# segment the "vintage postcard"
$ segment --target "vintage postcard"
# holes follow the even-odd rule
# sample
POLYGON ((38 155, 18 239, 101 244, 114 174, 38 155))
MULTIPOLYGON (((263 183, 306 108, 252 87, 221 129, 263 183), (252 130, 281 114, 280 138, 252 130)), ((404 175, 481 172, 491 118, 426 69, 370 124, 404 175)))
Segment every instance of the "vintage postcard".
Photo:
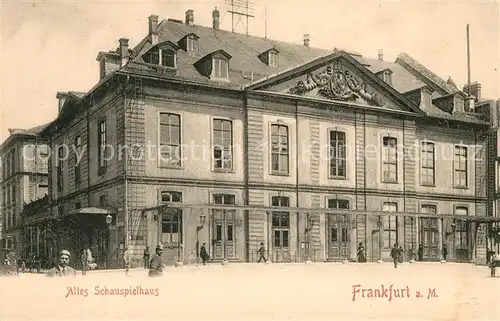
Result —
POLYGON ((498 1, 482 1, 192 0, 22 1, 2 0, 1 5, 0 274, 0 320, 6 320, 500 320, 500 9, 498 1))

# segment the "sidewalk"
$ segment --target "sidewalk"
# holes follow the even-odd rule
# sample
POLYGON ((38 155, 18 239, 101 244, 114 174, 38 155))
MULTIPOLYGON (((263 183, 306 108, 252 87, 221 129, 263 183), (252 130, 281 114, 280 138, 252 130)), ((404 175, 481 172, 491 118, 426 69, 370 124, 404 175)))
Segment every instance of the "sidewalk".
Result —
MULTIPOLYGON (((291 266, 303 266, 314 265, 333 266, 337 265, 344 266, 376 266, 391 265, 393 261, 384 261, 383 263, 371 262, 360 263, 354 262, 342 263, 344 262, 312 262, 308 263, 302 262, 296 262, 284 263, 280 262, 276 263, 263 263, 249 262, 251 263, 243 262, 232 262, 227 265, 228 267, 233 266, 243 267, 258 266, 278 266, 282 267, 291 266)), ((472 266, 484 267, 486 265, 479 265, 472 263, 444 262, 446 263, 436 262, 428 262, 425 261, 421 262, 416 262, 412 263, 406 262, 398 264, 405 265, 426 265, 424 266, 441 265, 472 266)), ((203 268, 226 267, 217 261, 213 263, 209 263, 204 266, 200 264, 192 263, 194 264, 188 264, 178 267, 171 265, 165 267, 166 270, 173 269, 198 268, 197 267, 203 268)), ((125 273, 125 268, 120 268, 118 269, 100 269, 88 271, 86 272, 90 274, 101 273, 125 273)), ((128 273, 135 273, 141 271, 147 272, 148 270, 141 267, 136 268, 130 268, 128 273)), ((40 274, 44 274, 48 272, 48 270, 41 270, 40 274)), ((22 274, 38 274, 35 272, 27 272, 22 274)), ((82 271, 80 270, 76 270, 77 274, 81 275, 82 271)))

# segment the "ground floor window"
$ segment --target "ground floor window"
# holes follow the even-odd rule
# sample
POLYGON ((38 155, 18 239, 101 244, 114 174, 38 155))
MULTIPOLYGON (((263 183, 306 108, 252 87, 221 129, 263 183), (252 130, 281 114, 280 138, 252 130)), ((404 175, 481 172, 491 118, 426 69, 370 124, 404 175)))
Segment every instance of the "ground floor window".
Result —
POLYGON ((467 248, 468 241, 467 238, 468 235, 467 230, 467 224, 466 220, 456 220, 455 223, 455 247, 458 249, 463 249, 467 248))

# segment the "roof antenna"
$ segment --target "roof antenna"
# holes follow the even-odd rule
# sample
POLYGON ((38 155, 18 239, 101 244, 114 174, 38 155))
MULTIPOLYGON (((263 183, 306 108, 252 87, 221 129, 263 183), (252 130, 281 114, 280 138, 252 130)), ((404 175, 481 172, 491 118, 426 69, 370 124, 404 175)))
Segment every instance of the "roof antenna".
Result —
POLYGON ((467 48, 467 64, 468 82, 468 96, 472 95, 471 94, 471 78, 470 59, 470 49, 469 30, 469 24, 467 24, 466 27, 467 48))
POLYGON ((268 18, 267 11, 267 1, 265 4, 265 37, 267 40, 267 22, 268 18))

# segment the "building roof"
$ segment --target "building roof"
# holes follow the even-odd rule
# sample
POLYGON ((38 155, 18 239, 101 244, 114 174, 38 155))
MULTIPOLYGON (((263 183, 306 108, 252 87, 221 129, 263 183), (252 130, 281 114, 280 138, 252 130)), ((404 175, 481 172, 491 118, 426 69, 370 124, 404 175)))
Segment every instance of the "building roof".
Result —
POLYGON ((8 129, 11 136, 18 135, 24 135, 35 136, 39 134, 47 127, 52 123, 50 122, 32 128, 26 129, 10 128, 8 129))
MULTIPOLYGON (((188 35, 194 35, 198 37, 197 52, 188 52, 182 49, 177 52, 177 69, 175 73, 167 68, 146 63, 143 59, 144 54, 154 47, 148 34, 130 51, 131 59, 119 72, 123 72, 161 78, 167 78, 222 88, 241 89, 250 84, 270 78, 308 63, 322 57, 329 57, 335 50, 322 49, 260 37, 220 30, 198 25, 190 25, 179 20, 169 19, 160 22, 158 26, 158 42, 154 45, 170 42, 177 44, 188 35), (229 81, 221 81, 211 80, 197 69, 197 63, 204 57, 220 50, 231 56, 229 63, 229 81), (272 49, 276 49, 279 53, 279 66, 269 66, 258 56, 272 49)), ((348 54, 371 72, 375 74, 387 70, 391 73, 391 85, 398 93, 402 94, 431 85, 437 91, 433 91, 433 98, 449 95, 460 91, 452 81, 445 81, 406 53, 400 54, 397 59, 393 62, 367 58, 358 53, 343 49, 348 54)), ((424 111, 430 116, 445 119, 472 122, 477 122, 477 118, 463 114, 450 114, 433 105, 424 111)), ((70 92, 77 98, 83 98, 86 93, 70 92)), ((109 77, 105 77, 91 91, 100 86, 109 77)))

